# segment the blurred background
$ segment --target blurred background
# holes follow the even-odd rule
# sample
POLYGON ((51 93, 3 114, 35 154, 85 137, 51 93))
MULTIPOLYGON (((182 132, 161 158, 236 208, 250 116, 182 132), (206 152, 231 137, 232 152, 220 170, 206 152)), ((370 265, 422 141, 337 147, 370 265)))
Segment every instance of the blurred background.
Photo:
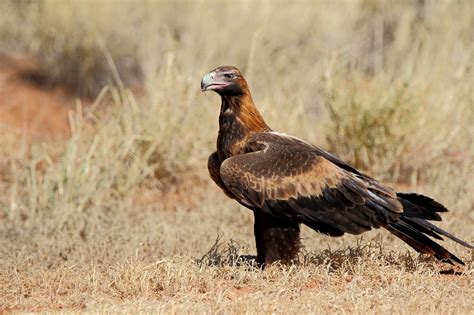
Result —
MULTIPOLYGON (((57 253, 68 253, 69 261, 95 261, 104 257, 120 257, 139 244, 150 246, 140 254, 150 261, 166 255, 195 255, 205 252, 218 233, 238 241, 253 251, 252 216, 218 191, 207 175, 207 156, 214 151, 218 127, 219 98, 216 94, 200 92, 200 81, 203 75, 217 66, 231 64, 240 68, 249 82, 257 106, 273 129, 298 136, 334 153, 349 163, 403 191, 413 190, 433 196, 453 210, 446 217, 444 227, 473 242, 474 204, 473 192, 474 122, 474 13, 472 1, 397 0, 393 1, 358 0, 350 1, 223 1, 1 0, 0 5, 0 213, 4 257, 18 253, 19 244, 40 244, 53 264, 62 262, 57 253), (105 254, 101 248, 106 242, 109 249, 105 254)), ((308 250, 345 242, 309 233, 305 241, 308 250)), ((39 253, 32 248, 26 256, 33 257, 39 253)))

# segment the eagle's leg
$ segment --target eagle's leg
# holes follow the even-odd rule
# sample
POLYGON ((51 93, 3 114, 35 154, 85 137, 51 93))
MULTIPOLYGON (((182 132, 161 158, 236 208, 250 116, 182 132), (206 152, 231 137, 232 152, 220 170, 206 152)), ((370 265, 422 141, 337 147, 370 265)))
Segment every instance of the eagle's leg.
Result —
POLYGON ((257 251, 257 262, 266 265, 278 261, 284 264, 290 264, 296 259, 300 248, 300 229, 299 224, 286 220, 282 220, 269 215, 257 210, 254 210, 255 223, 254 224, 254 229, 257 251))

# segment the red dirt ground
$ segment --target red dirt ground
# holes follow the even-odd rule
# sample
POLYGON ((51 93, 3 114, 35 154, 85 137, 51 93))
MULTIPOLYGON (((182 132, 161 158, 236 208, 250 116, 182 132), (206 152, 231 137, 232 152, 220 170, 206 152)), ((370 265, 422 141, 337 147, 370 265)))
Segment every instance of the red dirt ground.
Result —
POLYGON ((75 98, 59 87, 55 87, 47 86, 38 73, 35 66, 34 60, 21 56, 14 55, 0 54, 0 133, 9 132, 17 133, 22 136, 26 136, 29 141, 42 141, 50 139, 63 139, 69 135, 70 131, 68 119, 68 113, 75 109, 75 98))

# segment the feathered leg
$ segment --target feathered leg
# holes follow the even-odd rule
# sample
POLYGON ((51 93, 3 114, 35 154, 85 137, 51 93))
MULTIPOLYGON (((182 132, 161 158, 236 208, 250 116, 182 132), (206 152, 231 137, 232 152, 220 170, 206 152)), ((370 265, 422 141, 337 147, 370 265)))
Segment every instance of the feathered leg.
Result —
POLYGON ((257 262, 264 265, 279 261, 284 264, 288 264, 295 260, 301 246, 300 239, 300 228, 298 223, 282 220, 266 214, 261 211, 254 210, 255 223, 254 224, 254 229, 257 251, 257 262))

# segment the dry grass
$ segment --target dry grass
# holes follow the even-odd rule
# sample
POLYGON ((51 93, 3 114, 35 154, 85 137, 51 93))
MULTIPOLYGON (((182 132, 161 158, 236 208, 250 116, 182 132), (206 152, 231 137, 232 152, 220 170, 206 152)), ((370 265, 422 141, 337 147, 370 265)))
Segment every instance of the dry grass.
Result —
MULTIPOLYGON (((217 198, 223 212, 215 207, 216 198, 195 193, 195 201, 200 206, 191 210, 178 204, 174 210, 154 205, 143 207, 100 219, 85 219, 83 215, 74 218, 90 225, 85 233, 71 229, 45 234, 36 229, 26 231, 10 230, 7 234, 8 243, 2 245, 2 272, 0 276, 4 305, 22 310, 62 309, 68 311, 78 310, 134 313, 138 311, 187 312, 280 312, 304 311, 365 313, 368 309, 372 312, 419 313, 435 312, 440 313, 452 312, 469 313, 472 306, 474 264, 460 247, 454 248, 469 262, 460 275, 439 274, 441 270, 449 271, 449 267, 437 265, 433 261, 419 258, 400 243, 386 238, 381 242, 375 232, 359 241, 355 237, 333 240, 305 231, 306 248, 301 257, 301 264, 291 267, 272 267, 263 272, 250 265, 239 264, 237 256, 254 252, 252 237, 250 213, 221 198, 217 198), (208 252, 217 234, 224 235, 221 246, 202 258, 208 252), (328 244, 335 249, 327 249, 328 244)), ((212 193, 218 193, 214 188, 208 187, 212 193)), ((464 229, 456 228, 459 235, 464 229)), ((54 224, 51 220, 42 224, 54 224)), ((469 232, 465 226, 464 235, 469 232)), ((463 226, 458 222, 454 226, 463 226)))
POLYGON ((375 176, 407 190, 414 190, 433 196, 451 209, 440 226, 473 243, 474 187, 473 70, 473 7, 469 1, 384 2, 368 1, 279 4, 268 2, 164 2, 102 1, 43 1, 26 2, 4 1, 0 3, 0 40, 4 49, 25 51, 38 57, 44 76, 56 84, 60 81, 80 95, 100 95, 92 106, 83 107, 78 100, 77 111, 70 114, 71 137, 63 143, 26 143, 6 128, 0 129, 0 308, 20 311, 159 312, 210 312, 423 313, 470 313, 474 306, 474 266, 472 253, 451 243, 446 245, 468 263, 465 267, 453 270, 417 255, 383 231, 373 231, 363 236, 332 239, 304 229, 304 248, 300 264, 290 267, 275 266, 262 272, 238 257, 254 253, 251 213, 224 197, 207 177, 205 165, 216 139, 218 96, 200 95, 199 82, 203 73, 220 64, 235 64, 244 70, 254 93, 254 98, 270 125, 283 132, 294 134, 331 150, 375 176), (144 87, 138 97, 124 86, 132 81, 144 87), (219 247, 210 250, 218 235, 222 235, 219 247))

